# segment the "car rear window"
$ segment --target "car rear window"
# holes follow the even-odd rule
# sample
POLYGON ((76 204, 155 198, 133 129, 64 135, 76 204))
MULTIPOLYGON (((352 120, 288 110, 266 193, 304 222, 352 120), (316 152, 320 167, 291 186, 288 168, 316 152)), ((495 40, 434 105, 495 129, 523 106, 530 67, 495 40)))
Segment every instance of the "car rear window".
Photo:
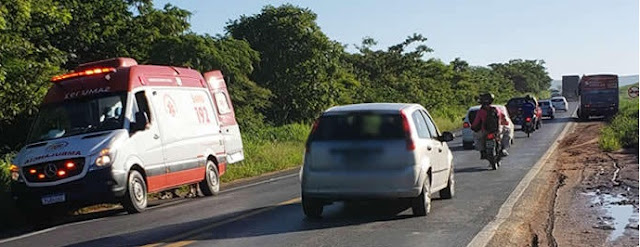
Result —
POLYGON ((402 118, 400 114, 353 113, 347 114, 323 116, 319 120, 318 126, 311 139, 313 141, 353 140, 384 140, 401 139, 405 138, 403 127, 402 118))
POLYGON ((515 99, 510 99, 507 104, 507 106, 521 106, 525 101, 525 99, 523 98, 513 98, 515 99))
POLYGON ((469 123, 473 123, 476 116, 478 110, 472 110, 468 112, 468 117, 469 123))
POLYGON ((552 102, 563 102, 563 100, 561 99, 552 99, 552 102))
POLYGON ((549 106, 549 102, 540 102, 540 104, 539 102, 540 106, 549 106))

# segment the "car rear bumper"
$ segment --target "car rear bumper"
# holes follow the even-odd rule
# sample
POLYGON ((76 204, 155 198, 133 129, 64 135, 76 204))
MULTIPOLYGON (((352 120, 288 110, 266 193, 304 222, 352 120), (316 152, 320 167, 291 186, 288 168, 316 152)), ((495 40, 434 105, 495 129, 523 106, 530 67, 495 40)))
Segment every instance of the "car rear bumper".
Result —
POLYGON ((420 194, 425 175, 421 175, 420 167, 409 167, 405 169, 376 171, 303 171, 302 186, 302 193, 306 196, 336 201, 358 199, 386 199, 415 197, 420 194))
POLYGON ((126 174, 121 174, 115 177, 110 168, 108 168, 88 172, 84 178, 58 185, 41 187, 32 187, 28 186, 24 183, 12 182, 11 189, 13 196, 21 205, 34 207, 47 206, 55 206, 68 205, 81 206, 99 203, 105 203, 118 202, 118 199, 125 194, 126 174), (64 201, 47 205, 43 205, 42 198, 53 195, 64 195, 64 201))
POLYGON ((611 116, 616 114, 619 108, 615 107, 588 107, 590 108, 583 107, 581 110, 583 114, 590 116, 611 116))

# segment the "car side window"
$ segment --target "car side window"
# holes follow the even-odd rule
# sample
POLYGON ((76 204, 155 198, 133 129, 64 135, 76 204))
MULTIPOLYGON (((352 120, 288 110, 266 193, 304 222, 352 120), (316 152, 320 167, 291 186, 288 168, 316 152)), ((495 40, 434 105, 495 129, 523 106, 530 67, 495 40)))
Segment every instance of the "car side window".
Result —
MULTIPOLYGON (((140 112, 144 112, 146 115, 150 123, 152 120, 152 118, 147 99, 144 91, 140 91, 140 92, 135 93, 135 102, 133 112, 135 117, 135 113, 140 112)), ((135 118, 133 118, 133 122, 135 122, 135 118)))
POLYGON ((439 136, 438 130, 435 124, 431 118, 426 112, 422 111, 420 111, 425 119, 426 119, 426 123, 429 131, 432 138, 435 138, 439 136))
POLYGON ((422 117, 419 111, 415 111, 412 115, 413 120, 415 125, 416 125, 417 131, 419 138, 425 138, 423 139, 431 138, 428 129, 425 119, 422 117))

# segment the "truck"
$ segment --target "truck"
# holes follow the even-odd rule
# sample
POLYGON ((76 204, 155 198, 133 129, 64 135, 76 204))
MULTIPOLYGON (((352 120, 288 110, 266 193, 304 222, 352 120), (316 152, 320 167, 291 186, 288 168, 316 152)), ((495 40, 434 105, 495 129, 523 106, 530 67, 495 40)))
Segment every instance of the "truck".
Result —
POLYGON ((578 99, 578 85, 580 80, 580 76, 576 75, 568 75, 562 77, 562 96, 563 96, 569 101, 577 101, 578 99))
POLYGON ((619 81, 617 75, 609 74, 599 74, 597 75, 588 75, 581 78, 578 89, 579 97, 578 117, 582 120, 586 120, 593 116, 602 116, 609 117, 614 115, 618 112, 619 102, 619 81))
POLYGON ((209 196, 216 195, 220 188, 220 176, 224 174, 227 165, 244 159, 243 145, 229 94, 221 71, 215 70, 203 74, 192 69, 169 66, 139 65, 133 58, 115 58, 78 65, 73 72, 54 77, 27 138, 26 146, 21 149, 10 166, 11 180, 11 190, 19 208, 35 214, 66 206, 84 206, 102 203, 121 203, 130 214, 144 211, 147 205, 147 194, 169 190, 185 185, 197 185, 203 194, 209 196))

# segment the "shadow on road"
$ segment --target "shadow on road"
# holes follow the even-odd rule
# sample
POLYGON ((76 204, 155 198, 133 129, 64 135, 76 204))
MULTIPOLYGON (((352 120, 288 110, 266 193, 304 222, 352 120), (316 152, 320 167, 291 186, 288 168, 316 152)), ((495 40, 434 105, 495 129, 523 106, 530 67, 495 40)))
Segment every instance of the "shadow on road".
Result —
POLYGON ((479 172, 483 172, 491 170, 487 167, 479 166, 481 167, 473 167, 461 168, 457 168, 455 169, 455 173, 470 173, 479 172))
POLYGON ((229 218, 237 218, 239 220, 220 225, 206 231, 196 233, 183 239, 175 240, 208 240, 244 238, 288 233, 366 224, 374 222, 383 222, 410 218, 415 216, 400 213, 409 208, 409 203, 382 201, 369 201, 365 202, 356 202, 338 203, 323 214, 323 219, 310 219, 305 217, 300 203, 291 204, 275 207, 270 210, 251 215, 253 211, 254 212, 268 208, 257 208, 236 213, 183 223, 162 226, 150 229, 102 238, 75 244, 70 246, 137 246, 161 241, 169 237, 185 232, 208 227, 229 218), (250 215, 246 218, 241 215, 250 215))

